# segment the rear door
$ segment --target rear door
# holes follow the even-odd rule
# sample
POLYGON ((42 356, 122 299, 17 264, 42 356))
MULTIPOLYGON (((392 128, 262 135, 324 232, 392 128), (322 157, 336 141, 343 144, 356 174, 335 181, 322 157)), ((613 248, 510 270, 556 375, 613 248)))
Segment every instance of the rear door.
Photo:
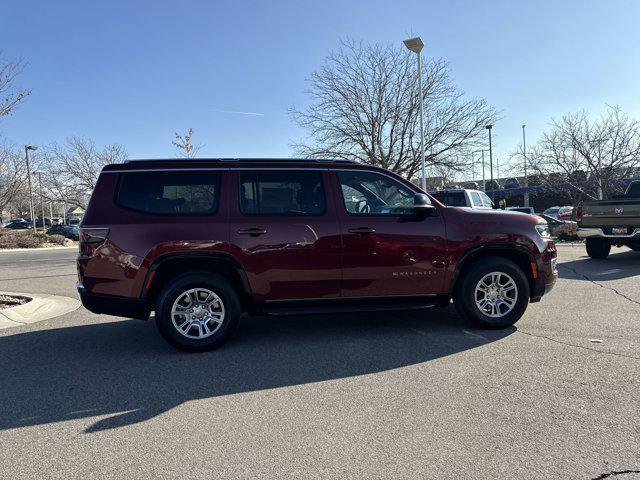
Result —
POLYGON ((361 170, 330 171, 333 178, 334 188, 343 241, 343 275, 341 292, 343 297, 418 295, 442 293, 446 263, 446 237, 444 220, 439 211, 428 217, 412 214, 413 196, 418 191, 390 176, 377 172, 361 170))
POLYGON ((319 169, 239 169, 231 174, 235 177, 232 193, 234 200, 230 214, 230 252, 239 260, 246 272, 254 297, 258 300, 296 300, 310 298, 330 298, 340 296, 340 234, 332 195, 328 194, 327 171, 319 169))

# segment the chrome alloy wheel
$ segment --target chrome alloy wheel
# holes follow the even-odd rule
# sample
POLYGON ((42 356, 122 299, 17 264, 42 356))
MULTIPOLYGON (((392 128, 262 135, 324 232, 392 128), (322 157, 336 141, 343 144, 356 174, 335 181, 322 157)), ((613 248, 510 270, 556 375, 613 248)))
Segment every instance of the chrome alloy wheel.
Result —
POLYGON ((206 338, 214 334, 223 325, 225 314, 225 310, 223 302, 217 294, 210 290, 205 288, 194 288, 181 293, 174 302, 171 311, 171 318, 173 325, 179 333, 188 338, 198 340, 206 338))
POLYGON ((477 307, 483 314, 493 318, 500 318, 512 311, 516 304, 518 299, 518 290, 515 281, 507 274, 503 272, 492 272, 485 275, 476 285, 474 293, 474 299, 477 307))

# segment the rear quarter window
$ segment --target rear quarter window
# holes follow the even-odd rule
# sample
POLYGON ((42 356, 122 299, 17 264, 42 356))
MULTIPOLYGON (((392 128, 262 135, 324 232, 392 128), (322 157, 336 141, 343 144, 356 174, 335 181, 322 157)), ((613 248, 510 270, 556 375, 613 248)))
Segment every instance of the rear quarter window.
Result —
POLYGON ((124 208, 150 214, 171 215, 209 215, 217 212, 220 194, 220 173, 216 171, 164 171, 162 172, 126 172, 121 174, 115 200, 116 205, 124 208))

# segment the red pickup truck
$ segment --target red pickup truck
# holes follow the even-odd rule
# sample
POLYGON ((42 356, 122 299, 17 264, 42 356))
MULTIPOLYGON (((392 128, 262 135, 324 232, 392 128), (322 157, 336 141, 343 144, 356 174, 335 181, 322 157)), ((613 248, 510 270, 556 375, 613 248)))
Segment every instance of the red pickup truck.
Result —
POLYGON ((136 160, 103 168, 81 225, 78 287, 84 306, 92 312, 146 319, 153 310, 159 332, 172 346, 192 352, 216 348, 233 333, 243 312, 273 315, 414 309, 448 305, 453 298, 457 311, 484 327, 501 328, 515 324, 530 303, 537 301, 554 286, 556 250, 542 218, 521 213, 446 207, 403 178, 385 170, 348 161, 288 160, 136 160))

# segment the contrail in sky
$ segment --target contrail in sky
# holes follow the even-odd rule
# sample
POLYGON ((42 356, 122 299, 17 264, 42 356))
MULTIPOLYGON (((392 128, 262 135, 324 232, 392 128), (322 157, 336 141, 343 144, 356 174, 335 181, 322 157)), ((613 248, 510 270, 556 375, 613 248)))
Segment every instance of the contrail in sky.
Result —
POLYGON ((214 109, 210 109, 213 111, 222 113, 237 114, 241 115, 260 116, 264 116, 264 114, 262 113, 253 112, 237 111, 228 110, 214 109))

